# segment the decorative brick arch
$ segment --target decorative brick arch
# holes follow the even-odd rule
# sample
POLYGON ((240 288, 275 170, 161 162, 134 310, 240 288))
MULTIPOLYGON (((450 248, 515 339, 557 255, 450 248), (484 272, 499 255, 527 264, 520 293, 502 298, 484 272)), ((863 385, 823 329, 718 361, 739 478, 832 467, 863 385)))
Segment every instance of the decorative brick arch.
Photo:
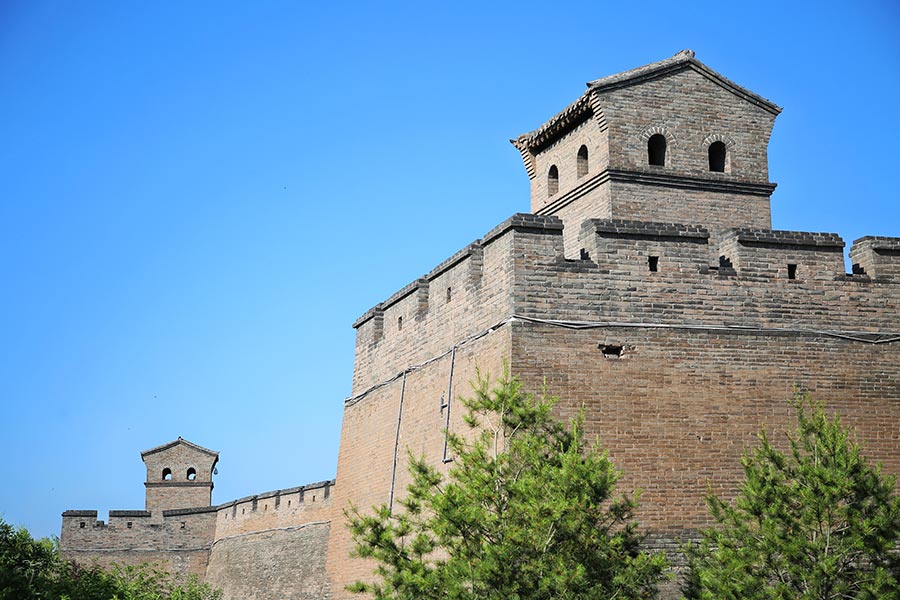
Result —
POLYGON ((699 150, 701 152, 711 154, 711 146, 717 142, 721 142, 725 147, 724 164, 721 169, 711 169, 711 171, 717 171, 727 173, 732 172, 733 164, 732 160, 736 144, 733 138, 724 134, 716 133, 711 133, 705 137, 699 150))
POLYGON ((667 127, 662 125, 650 125, 644 129, 641 135, 641 140, 645 145, 654 134, 662 134, 666 139, 668 149, 677 147, 677 140, 675 137, 667 127))
POLYGON ((640 138, 643 149, 646 150, 650 138, 658 134, 663 136, 666 142, 664 167, 668 167, 672 166, 678 144, 677 139, 667 127, 663 125, 649 125, 642 132, 640 138))
POLYGON ((711 133, 705 137, 702 143, 702 149, 705 150, 714 142, 719 141, 723 142, 729 152, 735 147, 736 143, 733 138, 724 134, 716 133, 711 133))

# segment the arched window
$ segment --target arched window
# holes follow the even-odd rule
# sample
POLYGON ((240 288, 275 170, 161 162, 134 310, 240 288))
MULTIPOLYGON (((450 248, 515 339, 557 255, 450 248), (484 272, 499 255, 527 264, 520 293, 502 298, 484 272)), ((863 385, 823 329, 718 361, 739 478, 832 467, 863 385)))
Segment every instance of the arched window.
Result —
POLYGON ((163 469, 162 474, 162 479, 166 481, 168 481, 172 479, 172 472, 170 468, 167 467, 163 469))
POLYGON ((715 172, 725 172, 726 168, 726 164, 727 150, 725 144, 721 141, 715 141, 708 147, 709 166, 709 170, 715 172))
POLYGON ((548 174, 548 196, 552 196, 559 192, 559 176, 558 169, 555 165, 551 165, 548 174))
POLYGON ((666 139, 664 135, 658 133, 651 136, 648 141, 648 164, 654 166, 665 166, 666 147, 667 145, 666 139))
POLYGON ((190 481, 194 481, 195 480, 197 475, 196 470, 192 467, 187 470, 186 478, 190 481))
POLYGON ((581 177, 588 174, 588 150, 586 145, 582 145, 578 151, 577 158, 577 177, 581 177))

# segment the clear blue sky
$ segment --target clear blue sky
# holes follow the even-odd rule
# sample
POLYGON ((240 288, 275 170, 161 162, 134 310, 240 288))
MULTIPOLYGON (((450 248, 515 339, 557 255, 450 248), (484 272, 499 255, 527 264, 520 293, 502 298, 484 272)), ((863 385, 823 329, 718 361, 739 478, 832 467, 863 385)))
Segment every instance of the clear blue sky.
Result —
POLYGON ((57 534, 64 509, 142 509, 144 470, 138 452, 180 436, 222 453, 213 502, 334 477, 343 401, 350 390, 356 317, 513 213, 528 210, 528 179, 509 138, 534 128, 581 94, 586 81, 668 57, 684 48, 727 77, 785 107, 775 126, 769 152, 775 228, 839 232, 848 243, 861 235, 900 235, 900 118, 900 6, 894 1, 790 2, 419 2, 399 3, 211 2, 66 2, 4 0, 0 6, 0 391, 3 421, 0 443, 0 516, 41 536, 57 534))

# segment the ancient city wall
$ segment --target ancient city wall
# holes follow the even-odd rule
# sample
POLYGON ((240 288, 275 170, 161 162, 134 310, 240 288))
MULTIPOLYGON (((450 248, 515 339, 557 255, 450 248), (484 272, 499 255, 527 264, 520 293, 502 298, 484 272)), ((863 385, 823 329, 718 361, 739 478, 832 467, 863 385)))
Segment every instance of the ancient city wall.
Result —
MULTIPOLYGON (((708 486, 728 497, 741 477, 740 456, 763 426, 780 436, 791 422, 788 401, 796 385, 808 390, 855 428, 869 455, 892 473, 900 473, 900 460, 895 456, 900 399, 900 281, 891 277, 896 238, 862 242, 850 253, 867 273, 847 274, 843 266, 843 242, 836 234, 777 231, 749 228, 729 229, 720 235, 721 263, 710 267, 710 232, 703 226, 602 219, 586 221, 576 237, 584 251, 576 261, 564 258, 562 225, 557 217, 516 215, 498 228, 504 253, 489 254, 485 245, 482 284, 501 286, 486 293, 505 301, 483 310, 477 290, 464 299, 477 304, 444 314, 432 308, 433 293, 415 298, 413 290, 402 291, 408 309, 426 306, 398 344, 413 345, 412 349, 359 336, 366 352, 358 352, 356 368, 371 377, 394 374, 346 402, 338 471, 344 486, 336 492, 336 505, 368 507, 402 497, 405 473, 402 449, 408 448, 440 465, 440 400, 447 397, 448 350, 465 338, 453 320, 464 314, 499 325, 479 339, 457 347, 456 360, 465 352, 473 364, 498 366, 505 359, 533 392, 545 385, 562 399, 557 410, 561 418, 571 417, 584 405, 589 433, 597 435, 623 473, 622 490, 643 489, 640 517, 655 546, 675 551, 679 540, 708 522, 704 498, 708 486), (376 360, 390 367, 378 372, 367 360, 376 360)), ((372 566, 347 557, 352 546, 345 528, 334 525, 327 564, 335 598, 349 597, 340 588, 354 579, 367 576, 372 566)))
POLYGON ((110 511, 108 523, 97 519, 97 511, 67 511, 63 513, 60 540, 60 552, 63 557, 84 564, 97 564, 106 568, 115 563, 122 565, 138 565, 144 563, 155 563, 164 569, 179 575, 194 574, 201 577, 205 575, 211 545, 215 532, 216 513, 213 507, 163 511, 160 519, 146 511, 110 511))
POLYGON ((476 368, 493 375, 499 374, 508 358, 509 339, 508 328, 502 327, 461 345, 456 350, 443 354, 424 364, 408 365, 409 369, 381 386, 348 400, 345 405, 338 469, 341 478, 334 493, 335 513, 328 549, 327 568, 334 598, 351 598, 343 588, 357 579, 370 579, 373 565, 366 561, 349 557, 353 546, 342 511, 353 505, 366 512, 375 506, 396 503, 402 498, 410 481, 407 469, 409 454, 426 457, 431 464, 444 468, 452 454, 445 454, 445 431, 464 432, 463 409, 458 397, 471 395, 471 383, 477 379, 476 368))
MULTIPOLYGON (((558 232, 533 233, 535 252, 515 277, 516 314, 522 319, 512 323, 511 368, 537 390, 543 382, 563 399, 560 414, 568 417, 583 404, 591 430, 600 436, 626 474, 626 485, 644 489, 645 520, 653 529, 693 528, 706 522, 704 497, 707 480, 717 492, 731 492, 740 474, 739 454, 764 424, 783 432, 788 422, 787 401, 795 384, 809 390, 854 425, 873 459, 883 461, 889 472, 900 474, 897 423, 900 416, 900 281, 844 274, 842 242, 836 234, 736 229, 725 232, 723 265, 716 269, 705 268, 707 231, 696 226, 599 220, 586 223, 582 231, 588 257, 581 261, 547 260, 546 249, 558 248, 558 232)), ((891 246, 893 237, 858 248, 853 255, 869 266, 882 259, 882 273, 890 272, 885 253, 876 254, 878 248, 891 246)))
POLYGON ((274 598, 298 600, 318 600, 330 597, 330 588, 325 570, 325 559, 334 505, 332 498, 334 480, 283 490, 278 490, 236 500, 217 507, 215 539, 210 551, 206 582, 224 591, 224 600, 268 600, 274 598))
POLYGON ((519 241, 518 234, 539 226, 544 231, 555 227, 561 234, 562 224, 557 219, 548 225, 542 217, 517 213, 487 233, 484 238, 471 244, 434 269, 427 275, 406 286, 388 299, 369 310, 354 323, 357 333, 353 389, 352 395, 359 395, 369 388, 396 375, 405 368, 449 351, 456 344, 493 326, 511 313, 513 299, 510 294, 519 241))

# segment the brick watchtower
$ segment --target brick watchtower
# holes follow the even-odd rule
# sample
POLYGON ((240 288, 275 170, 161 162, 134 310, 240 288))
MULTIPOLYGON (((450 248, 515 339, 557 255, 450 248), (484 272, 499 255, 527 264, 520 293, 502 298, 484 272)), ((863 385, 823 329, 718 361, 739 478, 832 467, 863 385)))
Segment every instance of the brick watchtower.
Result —
POLYGON ((587 83, 587 92, 537 129, 511 140, 522 155, 531 184, 531 213, 559 216, 565 225, 565 255, 575 258, 580 248, 577 238, 581 223, 590 218, 699 224, 711 231, 710 246, 714 252, 720 231, 731 227, 771 228, 770 196, 776 185, 768 181, 767 147, 774 122, 782 108, 729 80, 698 61, 688 49, 671 58, 587 83))
POLYGON ((194 444, 179 437, 177 440, 142 452, 141 456, 147 468, 146 489, 146 510, 159 515, 164 510, 205 507, 210 506, 213 486, 212 477, 218 458, 218 453, 194 444))

